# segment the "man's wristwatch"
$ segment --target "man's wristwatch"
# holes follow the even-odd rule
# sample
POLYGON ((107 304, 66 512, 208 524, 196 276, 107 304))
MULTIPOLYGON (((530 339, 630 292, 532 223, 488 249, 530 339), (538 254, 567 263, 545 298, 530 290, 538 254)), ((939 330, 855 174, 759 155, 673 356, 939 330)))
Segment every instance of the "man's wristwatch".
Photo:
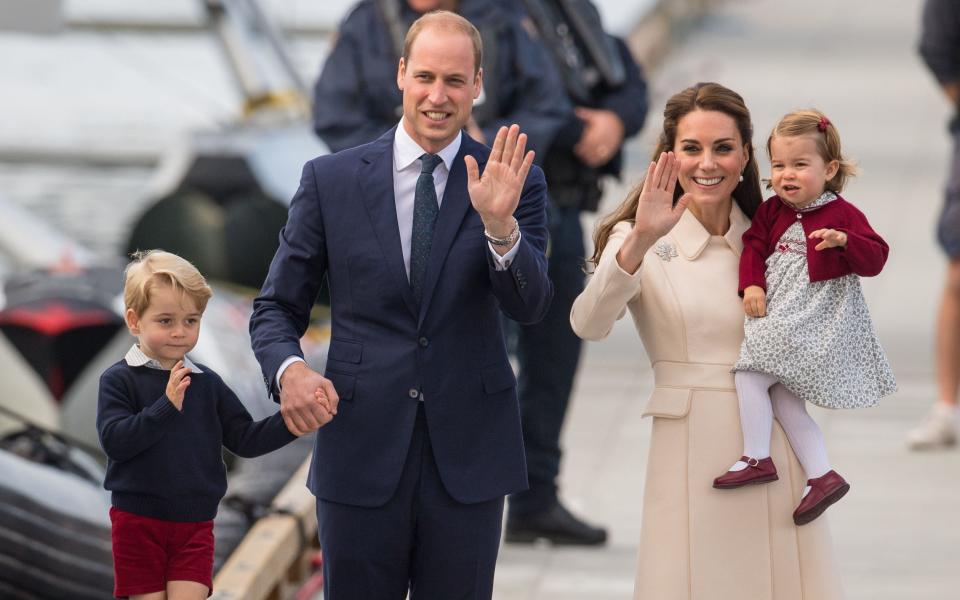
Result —
POLYGON ((505 247, 514 245, 520 237, 520 229, 517 220, 513 218, 514 225, 510 233, 505 237, 497 237, 493 236, 484 228, 484 235, 489 243, 495 246, 505 247))

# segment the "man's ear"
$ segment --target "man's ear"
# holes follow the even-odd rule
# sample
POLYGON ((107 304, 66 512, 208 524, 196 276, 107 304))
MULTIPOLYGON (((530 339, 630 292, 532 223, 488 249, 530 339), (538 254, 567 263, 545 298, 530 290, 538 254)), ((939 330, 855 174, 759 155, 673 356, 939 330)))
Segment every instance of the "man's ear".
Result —
POLYGON ((128 308, 124 316, 126 325, 131 334, 136 335, 140 334, 139 322, 139 318, 132 308, 128 308))
POLYGON ((398 64, 397 79, 397 85, 399 90, 403 92, 403 80, 404 78, 406 65, 403 57, 401 57, 398 64))
POLYGON ((476 100, 479 96, 482 90, 483 69, 481 68, 477 70, 477 74, 475 78, 473 99, 476 100))

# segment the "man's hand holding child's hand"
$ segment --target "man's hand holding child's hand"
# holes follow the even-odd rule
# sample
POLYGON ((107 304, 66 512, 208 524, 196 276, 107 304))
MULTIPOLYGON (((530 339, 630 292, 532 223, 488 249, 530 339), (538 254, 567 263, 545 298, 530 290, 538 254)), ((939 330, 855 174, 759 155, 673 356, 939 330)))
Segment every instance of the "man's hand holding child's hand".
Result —
POLYGON ((296 436, 300 436, 318 429, 332 420, 336 414, 339 397, 331 381, 311 369, 304 362, 293 362, 283 373, 281 379, 280 410, 288 430, 296 436))

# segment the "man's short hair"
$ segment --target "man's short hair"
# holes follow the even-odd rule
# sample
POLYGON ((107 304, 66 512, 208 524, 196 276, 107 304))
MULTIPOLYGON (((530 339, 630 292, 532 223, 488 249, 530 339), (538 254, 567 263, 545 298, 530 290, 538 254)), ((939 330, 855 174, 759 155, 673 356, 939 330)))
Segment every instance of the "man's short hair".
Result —
POLYGON ((479 32, 473 24, 463 17, 450 11, 439 10, 427 13, 417 19, 411 26, 406 34, 403 51, 403 58, 405 63, 409 62, 412 45, 422 30, 428 27, 461 33, 469 37, 472 43, 474 52, 474 75, 478 74, 482 64, 482 42, 479 32))
POLYGON ((187 260, 177 255, 161 250, 137 251, 130 257, 134 260, 125 268, 124 301, 125 307, 141 317, 150 305, 151 292, 158 286, 168 286, 190 297, 196 304, 200 312, 204 311, 208 301, 212 296, 212 290, 199 270, 187 260))

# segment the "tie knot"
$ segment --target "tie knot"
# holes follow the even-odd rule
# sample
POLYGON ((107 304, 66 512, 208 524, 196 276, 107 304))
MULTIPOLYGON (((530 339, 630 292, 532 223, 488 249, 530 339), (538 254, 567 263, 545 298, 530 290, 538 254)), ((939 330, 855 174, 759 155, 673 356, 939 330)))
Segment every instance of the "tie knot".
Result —
POLYGON ((435 168, 442 162, 442 158, 434 154, 426 153, 420 156, 421 164, 421 173, 432 174, 435 168))

